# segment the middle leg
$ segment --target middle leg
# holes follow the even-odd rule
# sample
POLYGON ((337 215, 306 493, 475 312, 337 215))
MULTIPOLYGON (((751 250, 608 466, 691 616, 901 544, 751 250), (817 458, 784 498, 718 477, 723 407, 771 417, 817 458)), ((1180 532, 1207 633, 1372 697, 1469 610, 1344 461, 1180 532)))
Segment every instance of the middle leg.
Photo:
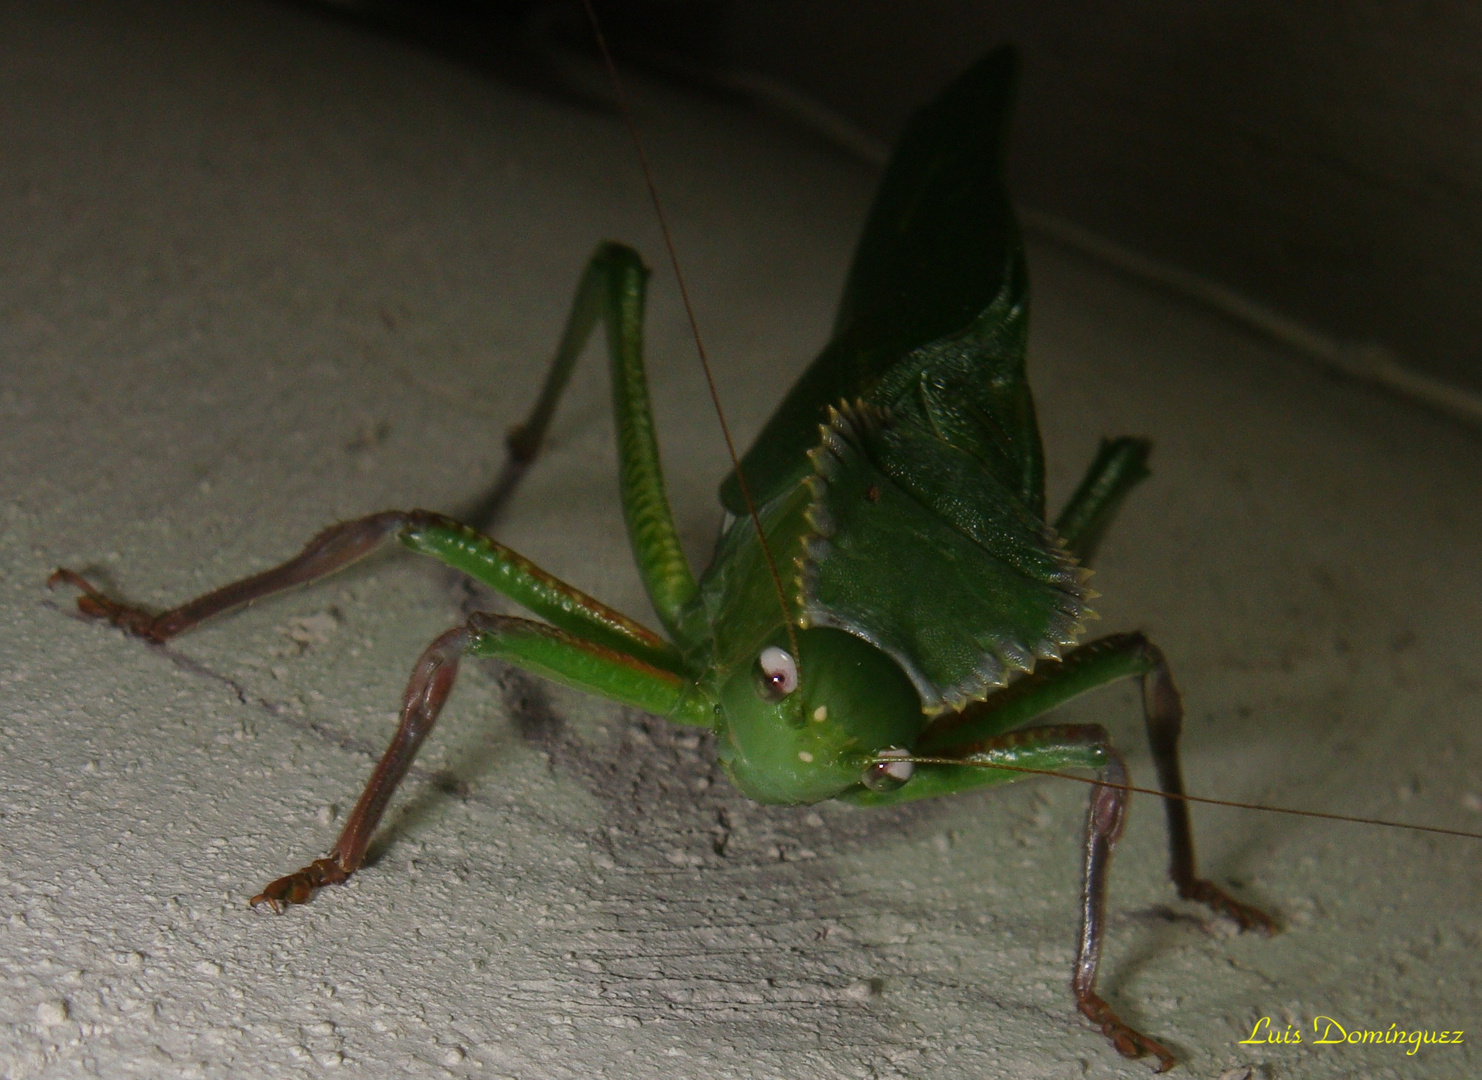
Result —
POLYGON ((1180 797, 1185 794, 1178 747, 1183 715, 1181 700, 1162 652, 1140 633, 1112 635, 1084 644, 1057 663, 1046 663, 983 702, 937 719, 923 731, 914 750, 918 753, 957 756, 964 747, 1019 726, 1081 694, 1122 678, 1137 677, 1142 681, 1145 723, 1161 790, 1171 797, 1164 797, 1170 852, 1169 875, 1182 898, 1201 902, 1236 921, 1242 930, 1276 931, 1276 921, 1257 908, 1237 901, 1212 881, 1199 877, 1188 803, 1180 797))

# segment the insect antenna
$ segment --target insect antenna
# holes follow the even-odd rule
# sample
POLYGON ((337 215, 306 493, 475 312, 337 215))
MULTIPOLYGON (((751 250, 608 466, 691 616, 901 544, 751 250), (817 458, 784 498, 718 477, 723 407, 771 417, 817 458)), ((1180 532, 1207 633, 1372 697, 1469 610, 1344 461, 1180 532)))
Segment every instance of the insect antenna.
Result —
POLYGON ((1029 775, 1055 777, 1090 785, 1186 802, 1376 826, 1482 840, 1482 833, 1471 831, 1335 813, 1197 796, 1128 784, 1111 782, 1061 771, 966 758, 894 755, 877 759, 876 764, 950 765, 994 769, 1029 775))
POLYGON ((773 583, 792 655, 801 672, 801 658, 795 629, 789 614, 782 579, 766 538, 758 510, 743 471, 720 399, 693 305, 645 146, 641 138, 613 57, 591 0, 583 0, 583 5, 630 138, 634 148, 674 275, 715 414, 718 420, 739 490, 756 533, 763 557, 773 583))

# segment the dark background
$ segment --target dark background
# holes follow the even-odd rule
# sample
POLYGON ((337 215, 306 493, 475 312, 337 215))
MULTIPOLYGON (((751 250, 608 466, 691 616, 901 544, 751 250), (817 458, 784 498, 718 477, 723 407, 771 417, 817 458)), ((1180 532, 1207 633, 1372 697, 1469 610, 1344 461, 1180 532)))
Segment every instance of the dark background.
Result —
MULTIPOLYGON (((759 76, 819 101, 880 142, 888 142, 914 108, 987 47, 1011 39, 1023 49, 1023 82, 1012 142, 1012 184, 1021 205, 1057 216, 1131 250, 1218 283, 1341 342, 1382 345, 1419 373, 1481 390, 1482 271, 1482 5, 1453 2, 1382 3, 1377 0, 1249 0, 1211 5, 1165 0, 631 0, 599 3, 610 38, 625 61, 699 80, 759 76)), ((551 45, 587 47, 581 5, 573 0, 350 0, 307 5, 427 44, 481 66, 495 77, 563 94, 541 55, 551 45)))

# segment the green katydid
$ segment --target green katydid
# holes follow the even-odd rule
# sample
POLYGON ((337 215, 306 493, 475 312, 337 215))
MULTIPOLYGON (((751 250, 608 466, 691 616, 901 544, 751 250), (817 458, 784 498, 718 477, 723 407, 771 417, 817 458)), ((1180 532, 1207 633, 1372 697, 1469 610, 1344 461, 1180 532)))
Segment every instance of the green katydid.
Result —
MULTIPOLYGON (((1174 1062, 1164 1046, 1124 1024, 1095 992, 1109 861, 1126 813, 1126 771, 1100 726, 1026 724, 1073 696, 1121 678, 1139 677, 1161 790, 1182 795, 1177 746, 1182 709, 1162 653, 1139 634, 1114 635, 1075 647, 1091 614, 1085 567, 1123 498, 1145 475, 1149 444, 1129 437, 1107 441, 1054 526, 1046 525, 1042 452, 1024 369, 1028 295, 1023 253, 1001 177, 1002 143, 1015 69, 1012 54, 1002 49, 980 61, 916 116, 895 150, 856 253, 831 341, 775 413, 721 493, 733 519, 708 570, 696 580, 682 553, 665 493, 644 380, 642 330, 646 269, 632 249, 603 243, 586 267, 547 382, 531 414, 509 439, 516 459, 534 457, 580 351, 600 321, 606 328, 618 431, 621 493, 633 554, 665 633, 660 635, 547 574, 498 542, 437 513, 392 511, 329 527, 288 562, 155 616, 106 598, 72 570, 53 575, 81 589, 80 610, 152 641, 165 641, 215 615, 346 567, 392 537, 499 590, 545 621, 479 614, 433 641, 417 662, 403 698, 400 726, 329 856, 269 884, 252 900, 280 910, 357 871, 384 810, 449 696, 462 656, 496 657, 555 681, 716 733, 722 762, 739 789, 762 802, 806 803, 835 798, 876 806, 1016 780, 1029 771, 1093 770, 1103 782, 1091 791, 1074 990, 1078 1006, 1126 1056, 1154 1055, 1163 1069, 1174 1062)), ((1173 878, 1181 896, 1202 901, 1249 929, 1273 930, 1272 919, 1197 876, 1186 802, 1166 798, 1173 878)))

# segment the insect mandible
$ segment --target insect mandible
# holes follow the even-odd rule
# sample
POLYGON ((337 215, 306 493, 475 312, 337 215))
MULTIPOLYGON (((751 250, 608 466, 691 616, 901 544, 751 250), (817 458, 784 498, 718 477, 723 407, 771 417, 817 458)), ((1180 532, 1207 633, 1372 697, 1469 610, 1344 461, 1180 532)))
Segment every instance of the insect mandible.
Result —
MULTIPOLYGON (((644 377, 642 334, 646 269, 634 250, 602 243, 585 268, 548 380, 528 418, 509 437, 515 459, 533 459, 588 335, 604 326, 610 359, 623 508, 634 558, 664 633, 653 631, 553 577, 498 542, 435 512, 394 510, 329 527, 288 562, 155 615, 107 598, 78 573, 60 568, 51 581, 78 587, 81 612, 162 643, 223 612, 339 571, 393 539, 498 589, 543 621, 480 613, 434 640, 417 661, 404 695, 399 728, 328 856, 268 884, 251 902, 281 909, 355 873, 391 798, 450 695, 462 657, 495 657, 562 684, 716 733, 722 765, 740 790, 758 801, 797 804, 833 799, 880 806, 1017 780, 1025 770, 1089 770, 1107 783, 1092 788, 1085 835, 1081 922, 1071 980, 1078 1008, 1127 1056, 1152 1055, 1163 1069, 1174 1063, 1169 1049, 1123 1022, 1096 992, 1109 864, 1126 812, 1125 770, 1104 729, 1096 725, 1034 725, 1034 719, 1078 694, 1123 678, 1141 679, 1147 727, 1163 792, 1183 793, 1177 749, 1183 709, 1162 652, 1138 633, 1081 641, 1091 610, 1087 566, 1123 498, 1147 473, 1148 443, 1134 438, 1109 439, 1054 522, 1046 516, 1042 451, 1024 366, 1028 308, 1024 254, 1002 180, 1003 138, 1014 77, 1013 53, 1001 49, 980 61, 916 116, 894 150, 852 264, 831 341, 781 404, 738 469, 721 489, 731 520, 709 568, 697 578, 685 559, 665 492, 644 377)), ((1186 804, 1167 798, 1171 874, 1179 893, 1233 918, 1242 929, 1272 931, 1272 919, 1198 876, 1186 804)))

